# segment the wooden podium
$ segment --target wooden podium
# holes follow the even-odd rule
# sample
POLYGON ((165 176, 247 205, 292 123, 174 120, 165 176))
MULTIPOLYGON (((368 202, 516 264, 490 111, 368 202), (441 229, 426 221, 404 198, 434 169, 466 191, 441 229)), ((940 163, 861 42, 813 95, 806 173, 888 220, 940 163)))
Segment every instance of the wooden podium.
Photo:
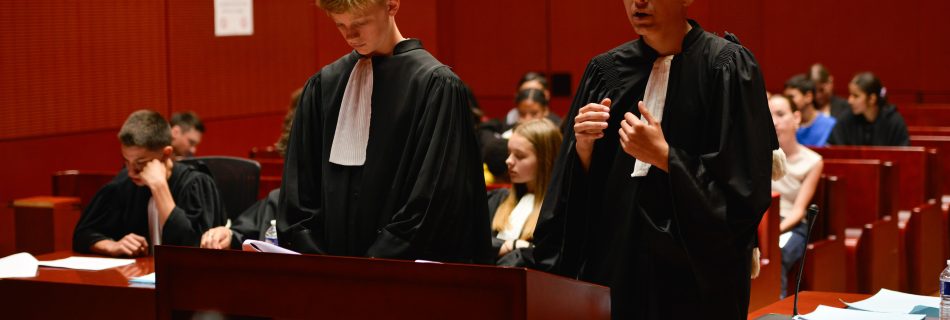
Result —
POLYGON ((189 318, 198 313, 218 314, 227 317, 269 318, 382 319, 610 319, 609 288, 523 268, 506 268, 502 267, 311 255, 294 255, 157 246, 155 258, 158 319, 189 318))

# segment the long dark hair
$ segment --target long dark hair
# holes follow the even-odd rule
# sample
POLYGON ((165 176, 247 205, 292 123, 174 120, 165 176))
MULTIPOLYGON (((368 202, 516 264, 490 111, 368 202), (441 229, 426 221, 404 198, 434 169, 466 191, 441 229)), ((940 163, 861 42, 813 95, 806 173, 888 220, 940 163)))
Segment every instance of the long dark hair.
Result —
POLYGON ((877 106, 882 107, 887 105, 886 95, 880 79, 870 72, 864 72, 856 74, 851 83, 856 85, 861 91, 868 95, 873 95, 877 96, 877 106))

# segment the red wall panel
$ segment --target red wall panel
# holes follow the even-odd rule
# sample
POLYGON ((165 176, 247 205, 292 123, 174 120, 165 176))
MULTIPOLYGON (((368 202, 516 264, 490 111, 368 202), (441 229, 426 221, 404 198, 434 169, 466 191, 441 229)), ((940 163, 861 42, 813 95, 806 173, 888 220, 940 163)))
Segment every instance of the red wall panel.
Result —
MULTIPOLYGON (((950 38, 950 27, 947 23, 947 14, 950 10, 950 1, 923 1, 919 6, 905 6, 912 8, 916 7, 919 14, 916 40, 919 44, 919 89, 926 92, 934 92, 934 99, 926 99, 922 102, 929 102, 950 103, 950 52, 950 42, 946 41, 950 38)), ((906 37, 913 37, 913 35, 902 35, 906 37)))
POLYGON ((319 69, 313 54, 317 50, 315 17, 318 13, 312 0, 279 1, 254 1, 254 35, 248 36, 215 37, 213 24, 214 8, 212 1, 171 0, 169 4, 169 40, 170 94, 172 110, 193 110, 205 118, 237 116, 286 110, 288 93, 302 86, 308 77, 319 69))
POLYGON ((152 0, 114 0, 106 1, 0 1, 0 75, 0 139, 68 133, 107 128, 122 120, 131 110, 148 107, 164 110, 167 106, 166 88, 164 3, 152 0))
POLYGON ((548 1, 540 0, 523 0, 517 1, 499 0, 471 1, 457 1, 453 3, 452 35, 451 42, 441 44, 452 46, 454 71, 465 81, 478 96, 481 107, 491 114, 502 115, 513 106, 512 102, 517 88, 517 82, 523 74, 529 71, 546 71, 548 67, 548 52, 547 11, 548 1))
MULTIPOLYGON (((591 1, 551 1, 550 36, 552 49, 550 53, 551 61, 550 72, 570 73, 572 82, 572 96, 577 87, 589 60, 597 55, 638 37, 631 26, 626 16, 626 12, 622 1, 608 0, 595 0, 591 1)), ((569 111, 570 98, 564 98, 563 106, 555 105, 553 110, 563 116, 569 111)))

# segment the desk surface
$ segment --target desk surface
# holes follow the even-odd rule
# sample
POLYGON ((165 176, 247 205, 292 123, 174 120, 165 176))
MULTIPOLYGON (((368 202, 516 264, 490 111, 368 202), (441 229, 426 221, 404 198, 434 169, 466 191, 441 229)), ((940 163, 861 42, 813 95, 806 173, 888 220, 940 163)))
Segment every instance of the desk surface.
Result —
MULTIPOLYGON (((846 306, 838 300, 840 299, 849 302, 853 302, 863 300, 871 296, 866 294, 829 292, 805 291, 800 293, 798 304, 798 310, 800 314, 806 314, 811 312, 821 305, 843 308, 846 306)), ((793 307, 794 295, 750 313, 748 319, 753 319, 771 313, 791 315, 793 307)))
MULTIPOLYGON (((98 271, 77 270, 69 269, 45 267, 39 267, 36 277, 28 278, 15 278, 10 280, 37 281, 76 284, 92 285, 114 287, 131 287, 129 279, 145 275, 154 272, 154 260, 153 256, 135 258, 136 262, 132 264, 114 268, 98 271)), ((67 258, 71 256, 79 256, 102 257, 93 255, 81 254, 70 251, 62 251, 36 256, 37 260, 46 261, 67 258)))
MULTIPOLYGON (((127 281, 131 278, 154 272, 154 259, 150 257, 137 258, 134 264, 98 271, 90 271, 40 267, 36 277, 0 279, 0 307, 10 318, 43 319, 66 318, 129 319, 154 319, 156 290, 151 286, 133 286, 127 281)), ((89 256, 67 251, 38 255, 37 259, 43 261, 59 259, 74 256, 89 256)))

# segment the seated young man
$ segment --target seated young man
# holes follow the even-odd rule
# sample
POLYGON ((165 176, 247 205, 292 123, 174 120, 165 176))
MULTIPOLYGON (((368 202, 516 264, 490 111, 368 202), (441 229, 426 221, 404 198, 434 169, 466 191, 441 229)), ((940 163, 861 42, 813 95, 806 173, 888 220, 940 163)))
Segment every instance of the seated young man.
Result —
POLYGON ((792 76, 785 84, 784 94, 795 104, 794 109, 800 113, 801 122, 797 126, 796 137, 799 143, 806 146, 811 146, 822 147, 827 145, 827 141, 836 123, 836 119, 821 112, 818 108, 816 97, 816 89, 813 81, 803 74, 792 76))
POLYGON ((204 125, 198 116, 193 112, 190 111, 174 113, 170 119, 170 123, 171 129, 173 153, 176 161, 186 158, 194 157, 197 151, 197 145, 201 142, 205 129, 204 125))
POLYGON ((184 246, 198 246, 202 233, 209 228, 224 224, 226 216, 215 184, 211 177, 189 166, 174 163, 171 142, 171 129, 163 117, 157 112, 149 110, 140 110, 131 114, 122 127, 118 135, 125 166, 113 180, 98 191, 84 211, 75 229, 73 237, 73 250, 79 252, 94 253, 112 256, 141 256, 150 254, 150 246, 161 244, 184 246))

